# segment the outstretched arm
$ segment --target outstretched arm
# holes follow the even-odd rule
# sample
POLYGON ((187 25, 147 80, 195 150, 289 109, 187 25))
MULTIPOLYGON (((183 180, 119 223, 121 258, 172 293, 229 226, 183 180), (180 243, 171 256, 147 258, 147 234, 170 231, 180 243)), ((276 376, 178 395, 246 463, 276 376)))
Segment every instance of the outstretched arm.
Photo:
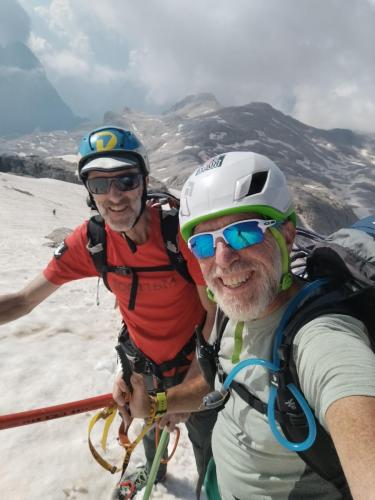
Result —
POLYGON ((50 282, 49 282, 41 272, 37 277, 32 280, 25 288, 15 293, 3 295, 0 296, 0 325, 9 322, 29 313, 40 303, 60 287, 50 282))
POLYGON ((356 500, 370 500, 375 499, 375 417, 375 397, 363 396, 351 396, 336 400, 326 411, 326 421, 353 497, 356 500))

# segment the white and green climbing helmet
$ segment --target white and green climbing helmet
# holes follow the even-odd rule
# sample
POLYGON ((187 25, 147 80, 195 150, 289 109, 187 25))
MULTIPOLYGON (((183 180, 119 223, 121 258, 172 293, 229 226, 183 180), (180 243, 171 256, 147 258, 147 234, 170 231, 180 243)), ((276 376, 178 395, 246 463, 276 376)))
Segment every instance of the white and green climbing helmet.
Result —
MULTIPOLYGON (((179 213, 181 233, 186 242, 192 234, 194 227, 202 222, 222 216, 237 213, 249 212, 259 214, 263 217, 281 222, 290 220, 296 225, 296 215, 294 211, 291 195, 287 185, 285 176, 273 161, 262 155, 251 152, 230 152, 216 156, 209 160, 191 174, 182 188, 179 213)), ((281 284, 282 289, 290 288, 291 278, 289 271, 289 256, 284 238, 278 229, 271 227, 270 229, 280 248, 282 259, 282 266, 283 276, 281 284)))

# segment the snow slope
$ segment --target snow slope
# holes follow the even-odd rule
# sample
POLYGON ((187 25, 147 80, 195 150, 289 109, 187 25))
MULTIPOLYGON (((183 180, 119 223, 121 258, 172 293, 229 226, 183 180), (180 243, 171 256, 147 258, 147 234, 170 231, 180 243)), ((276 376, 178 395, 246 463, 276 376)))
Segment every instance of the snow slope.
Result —
MULTIPOLYGON (((82 399, 111 392, 113 377, 116 367, 115 345, 120 323, 119 313, 114 309, 114 298, 101 284, 100 291, 100 306, 96 305, 96 279, 87 279, 66 284, 25 317, 0 327, 0 415, 82 399)), ((113 476, 98 465, 92 457, 87 445, 87 425, 94 412, 46 422, 0 431, 0 453, 1 459, 0 496, 1 500, 108 500, 119 475, 113 476)), ((50 179, 36 179, 0 173, 1 227, 0 252, 0 294, 14 292, 21 288, 40 271, 52 256, 53 249, 45 245, 51 241, 45 237, 58 228, 73 228, 90 215, 85 203, 85 191, 81 186, 50 179)), ((184 430, 178 449, 170 465, 167 482, 154 488, 153 498, 172 499, 193 499, 196 474, 192 451, 184 430)), ((109 440, 107 461, 121 464, 122 450, 116 442, 117 420, 109 440)), ((138 447, 132 458, 129 470, 142 462, 142 449, 138 447)), ((98 431, 94 436, 94 443, 98 446, 100 435, 98 431)))

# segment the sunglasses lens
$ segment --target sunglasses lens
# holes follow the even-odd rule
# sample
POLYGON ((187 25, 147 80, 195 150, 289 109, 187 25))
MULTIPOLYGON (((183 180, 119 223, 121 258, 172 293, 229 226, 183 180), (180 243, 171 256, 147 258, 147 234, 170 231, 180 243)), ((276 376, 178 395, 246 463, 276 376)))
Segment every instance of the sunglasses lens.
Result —
POLYGON ((122 192, 129 191, 135 189, 139 186, 139 182, 140 176, 137 174, 133 175, 127 175, 116 177, 109 177, 107 178, 103 177, 99 177, 91 179, 88 179, 87 184, 90 193, 98 195, 101 194, 106 194, 109 192, 111 184, 114 183, 117 189, 122 192))
POLYGON ((195 256, 200 259, 208 258, 213 256, 215 252, 213 236, 209 234, 199 234, 192 236, 189 240, 189 245, 190 249, 195 256))
POLYGON ((114 180, 115 185, 118 190, 123 191, 129 191, 134 189, 138 187, 139 185, 139 175, 128 175, 126 176, 116 177, 114 180))
POLYGON ((110 183, 110 179, 106 178, 94 178, 92 179, 88 179, 87 182, 87 186, 91 194, 104 194, 108 192, 109 190, 110 183))
POLYGON ((229 227, 225 228, 223 232, 225 238, 231 247, 236 250, 240 250, 247 247, 260 243, 264 240, 264 235, 262 230, 258 225, 257 221, 245 221, 234 224, 229 227))

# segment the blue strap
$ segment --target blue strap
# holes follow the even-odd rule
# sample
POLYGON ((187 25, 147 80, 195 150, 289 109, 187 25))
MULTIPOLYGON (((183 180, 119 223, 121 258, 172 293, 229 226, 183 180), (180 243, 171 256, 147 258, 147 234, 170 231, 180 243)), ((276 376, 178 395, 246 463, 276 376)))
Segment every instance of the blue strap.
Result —
POLYGON ((296 311, 304 300, 312 295, 320 288, 328 282, 328 278, 321 278, 323 279, 318 279, 304 286, 292 299, 283 315, 279 324, 276 330, 275 335, 273 347, 273 361, 275 365, 280 366, 280 360, 278 351, 282 340, 282 335, 286 325, 292 316, 296 311))
MULTIPOLYGON (((306 298, 312 295, 329 281, 325 278, 314 281, 304 286, 292 300, 288 306, 276 330, 273 348, 273 362, 266 360, 257 358, 247 359, 240 362, 230 371, 222 387, 222 391, 228 391, 232 382, 240 371, 246 367, 254 365, 262 366, 276 374, 280 369, 280 364, 279 349, 282 339, 283 332, 287 323, 306 298)), ((275 415, 278 386, 272 382, 270 392, 267 411, 267 415, 270 427, 273 434, 277 441, 283 446, 289 450, 297 452, 301 452, 306 450, 311 447, 316 438, 317 432, 315 418, 302 393, 293 383, 288 384, 287 387, 295 398, 302 410, 308 423, 309 431, 307 438, 303 442, 294 443, 285 438, 281 433, 278 428, 275 415)))

